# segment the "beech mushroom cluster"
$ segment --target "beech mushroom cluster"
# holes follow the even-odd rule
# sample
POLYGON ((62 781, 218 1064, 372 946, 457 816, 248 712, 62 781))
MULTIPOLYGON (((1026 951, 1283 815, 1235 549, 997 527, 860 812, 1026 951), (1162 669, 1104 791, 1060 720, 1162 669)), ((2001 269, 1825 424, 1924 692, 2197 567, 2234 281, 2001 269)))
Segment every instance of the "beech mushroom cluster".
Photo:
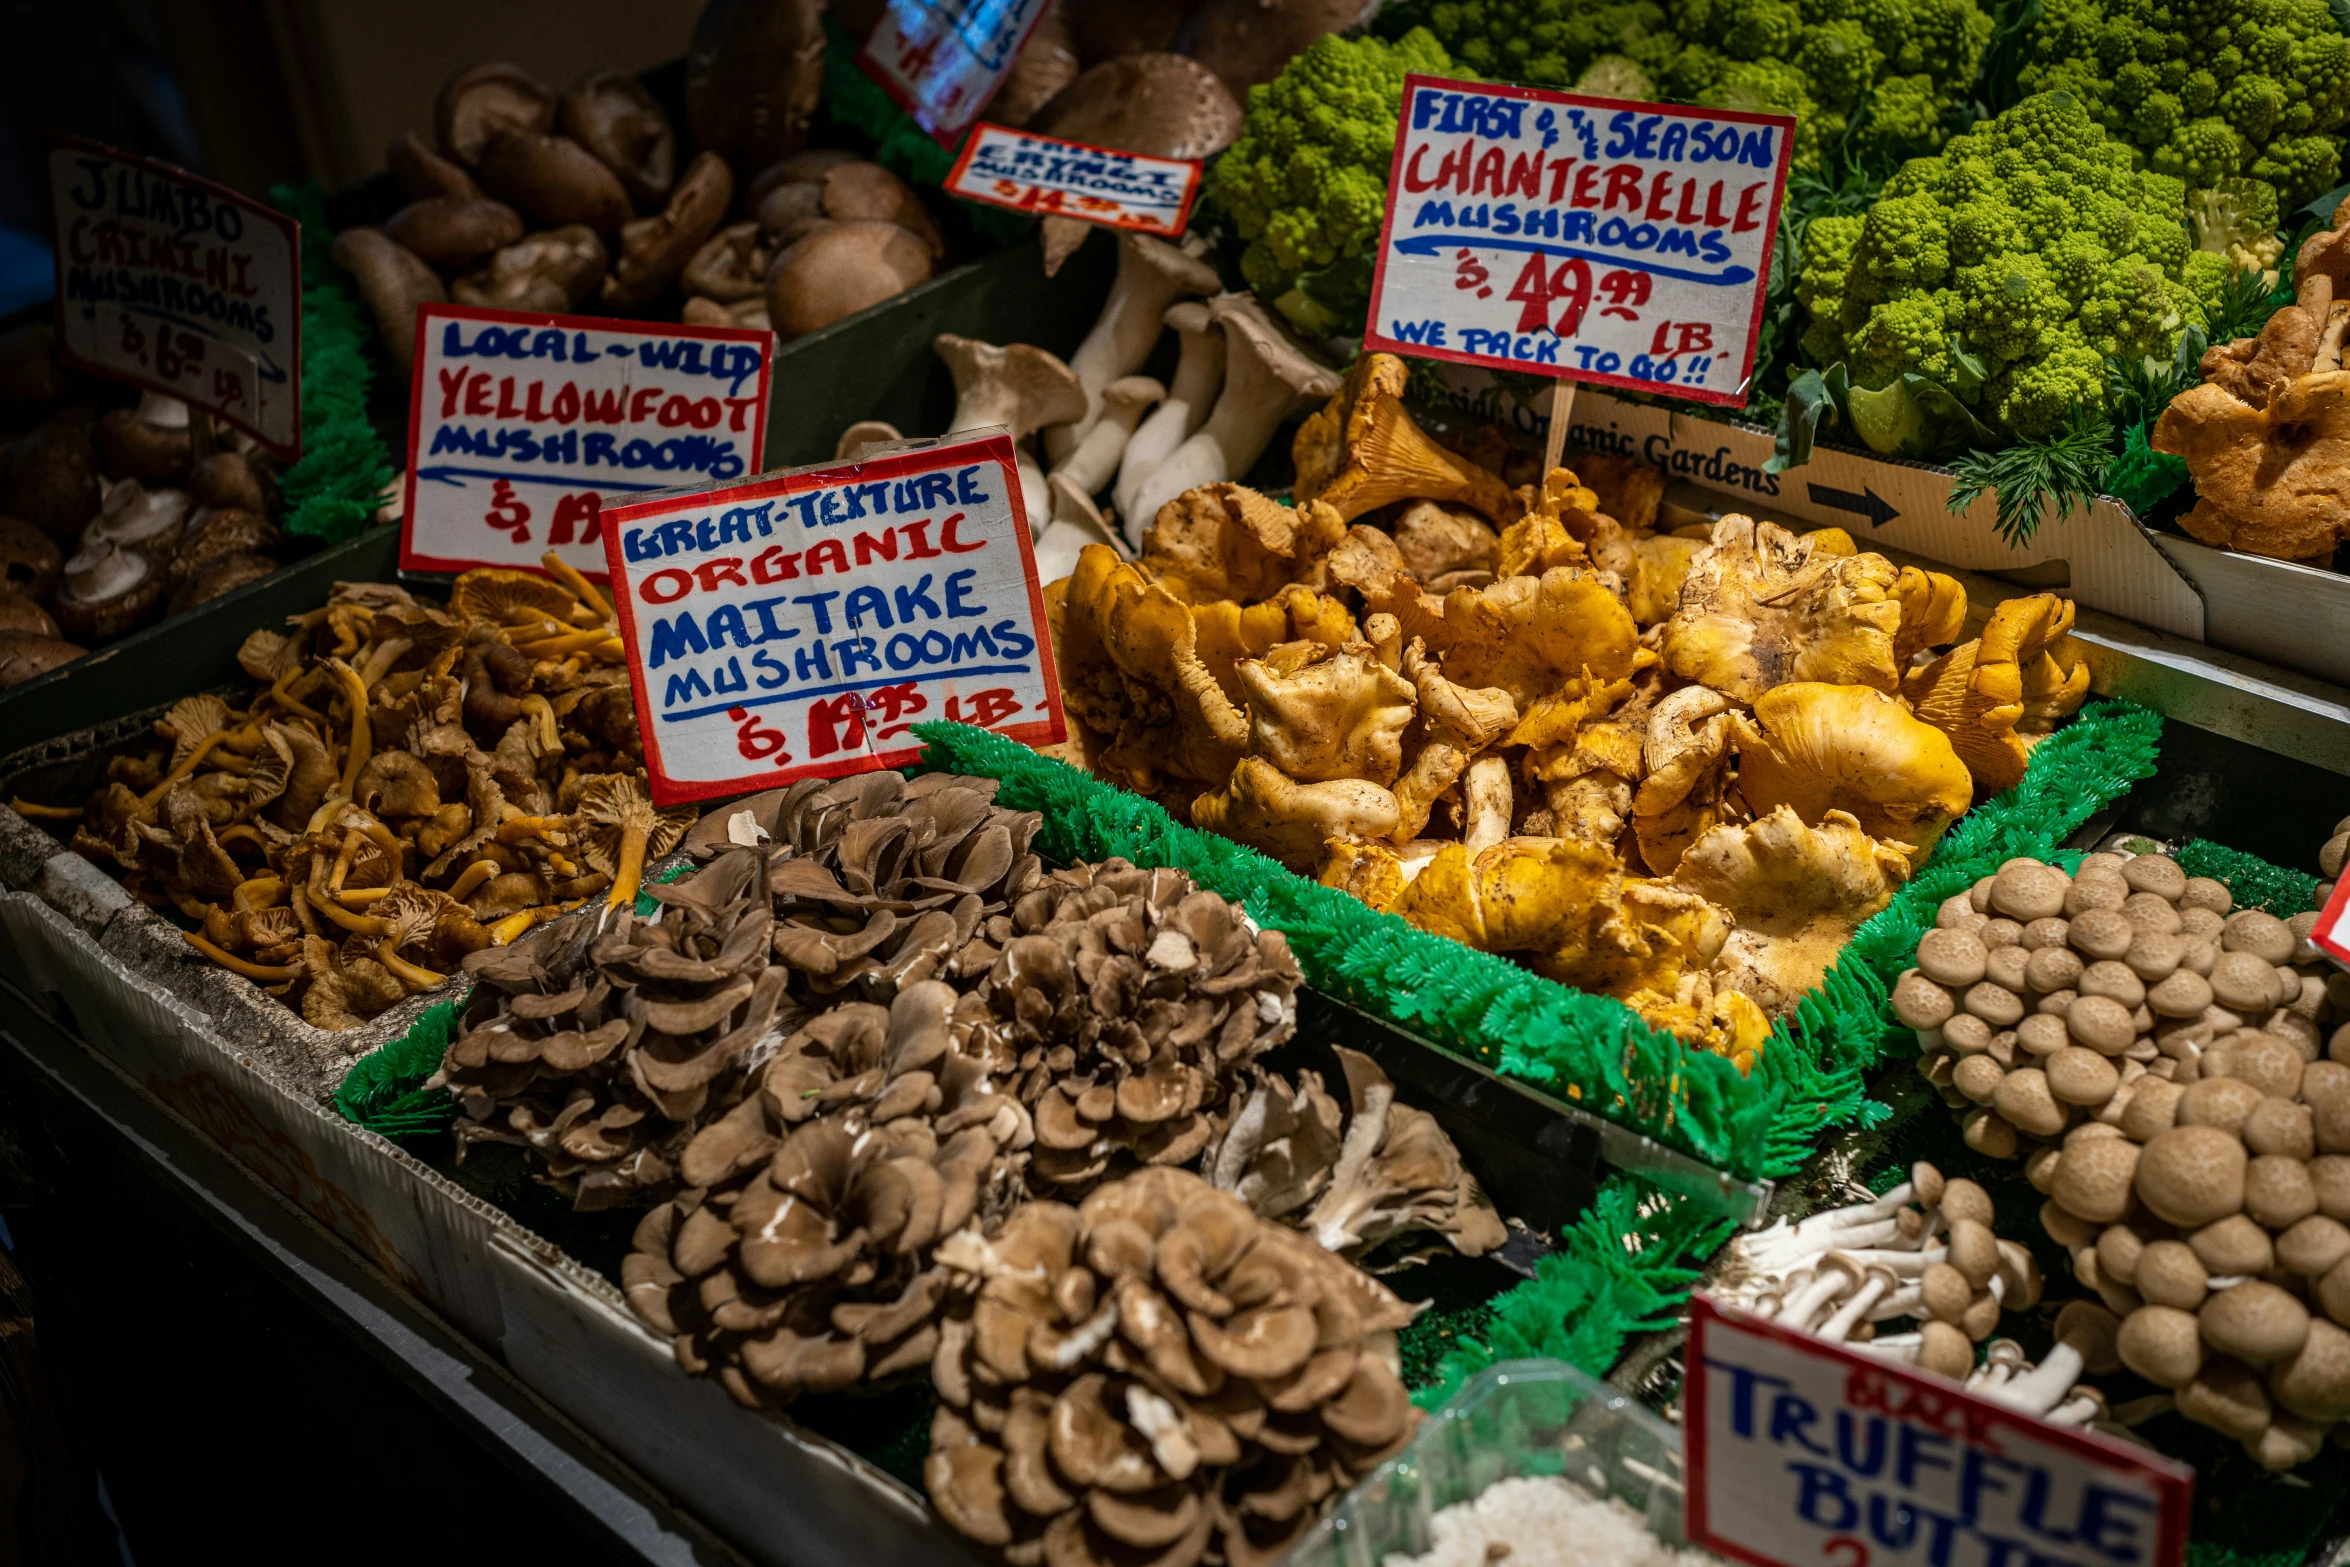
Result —
POLYGON ((98 413, 86 401, 65 401, 73 388, 59 375, 50 417, 0 451, 0 687, 18 683, 78 657, 87 648, 205 603, 277 569, 276 461, 249 438, 192 412, 184 402, 154 392, 98 413))
POLYGON ((1259 1217, 1285 1220, 1305 1230, 1327 1249, 1356 1258, 1399 1236, 1431 1237, 1464 1257, 1481 1256, 1508 1238, 1501 1219, 1432 1115, 1398 1101, 1392 1082, 1369 1056, 1334 1045, 1349 1100, 1344 1107, 1325 1088, 1320 1073, 1301 1070, 1294 1089, 1282 1075, 1266 1070, 1224 1118, 1201 1166, 1210 1184, 1241 1197, 1259 1217))
POLYGON ((1157 509, 1138 562, 1090 545, 1054 598, 1057 659, 1073 730, 1068 759, 1411 922, 1631 1004, 1653 1023, 1745 1063, 1970 804, 2018 781, 2032 743, 2080 706, 2088 680, 2066 641, 2071 605, 2045 593, 2000 604, 1979 637, 1964 641, 1966 594, 1955 580, 1859 551, 1839 529, 1802 536, 1734 515, 1694 538, 1656 532, 1662 472, 1605 458, 1522 487, 1426 436, 1404 405, 1403 362, 1373 353, 1298 430, 1294 505, 1226 481, 1186 488, 1157 509))
POLYGON ((2284 920, 2258 909, 2234 909, 2228 889, 2156 853, 2086 855, 2075 871, 2020 859, 1947 902, 1891 1002, 1926 1047, 1922 1070, 1967 1112, 1967 1141, 1992 1157, 2022 1155, 2047 1234, 2071 1253, 2074 1273, 2120 1321, 2115 1346, 2123 1366, 2175 1393, 2179 1412, 2236 1440, 2264 1467, 2290 1469, 2314 1455, 2328 1430, 2350 1411, 2350 1093, 2350 1042, 2337 1027, 2350 989, 2306 941, 2315 913, 2284 920))
POLYGON ((673 848, 693 814, 656 811, 645 790, 634 713, 610 608, 595 588, 550 556, 552 580, 517 571, 474 571, 458 578, 445 609, 387 584, 347 584, 283 631, 250 632, 238 658, 256 688, 242 709, 208 693, 177 702, 156 725, 157 746, 110 759, 105 785, 81 805, 14 804, 31 818, 74 824, 73 847, 119 872, 132 895, 194 921, 185 938, 196 954, 265 985, 322 1029, 343 1030, 444 979, 472 952, 499 946, 595 895, 632 900, 641 866, 673 848))
MULTIPOLYGON (((513 949, 480 953, 467 962, 478 982, 441 1076, 460 1100, 459 1142, 504 1141, 529 1148, 535 1173, 586 1209, 710 1183, 680 1176, 693 1141, 756 1093, 756 1080, 777 1084, 776 1042, 836 998, 868 1000, 867 1019, 910 984, 984 973, 997 955, 989 933, 1008 934, 1010 906, 1038 880, 1038 860, 1025 849, 1040 819, 992 805, 993 782, 940 774, 914 781, 885 772, 805 782, 739 803, 710 820, 722 829, 693 847, 708 859, 691 877, 645 888, 659 906, 650 919, 620 906, 599 922, 558 926, 513 949), (578 1044, 611 1017, 624 1020, 596 1045, 578 1044)), ((833 1009, 790 1054, 844 1063, 862 1049, 835 1036, 856 1015, 833 1009)), ((819 1083, 795 1081, 813 1097, 777 1110, 787 1124, 830 1106, 819 1083)))
POLYGON ((1415 1313, 1373 1278, 1188 1172, 1149 1168, 1097 1189, 1077 1207, 1037 1200, 1018 1208, 990 1240, 965 1230, 935 1253, 955 1292, 931 1367, 938 1399, 924 1479, 935 1509, 952 1528, 1010 1561, 1272 1564, 1313 1525, 1319 1507, 1407 1443, 1419 1420, 1399 1375, 1394 1335, 1415 1313))
POLYGON ((1145 870, 1115 859, 1056 872, 1017 900, 986 975, 957 1008, 958 1030, 1031 1110, 1037 1130, 1028 1183, 1040 1195, 1077 1194, 1132 1167, 1190 1165, 1205 1151, 1245 1064, 1293 1035, 1301 975, 1281 933, 1257 928, 1234 906, 1173 870, 1145 870))
MULTIPOLYGON (((432 142, 410 131, 390 146, 385 163, 406 202, 379 226, 348 229, 335 238, 334 259, 354 276, 402 377, 413 375, 415 308, 434 300, 529 311, 644 317, 655 312, 702 324, 772 328, 785 337, 806 333, 928 279, 945 256, 945 243, 916 193, 889 170, 846 151, 803 149, 804 120, 785 146, 748 165, 709 145, 689 156, 663 107, 626 72, 595 71, 561 94, 513 63, 487 63, 458 73, 439 91, 432 142)), ((740 158, 762 139, 715 122, 703 128, 740 158)), ((812 15, 809 33, 821 55, 821 33, 812 15)))

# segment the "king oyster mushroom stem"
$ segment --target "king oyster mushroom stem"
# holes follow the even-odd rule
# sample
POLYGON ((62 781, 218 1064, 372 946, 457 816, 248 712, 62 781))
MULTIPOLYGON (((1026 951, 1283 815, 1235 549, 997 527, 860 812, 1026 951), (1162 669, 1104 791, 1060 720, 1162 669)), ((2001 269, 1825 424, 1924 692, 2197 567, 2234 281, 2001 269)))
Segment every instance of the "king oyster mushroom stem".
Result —
POLYGON ((1051 519, 1034 545, 1037 580, 1046 584, 1071 575, 1084 546, 1101 542, 1126 555, 1125 543, 1109 525, 1086 493, 1064 473, 1055 473, 1046 481, 1051 500, 1051 519))
MULTIPOLYGON (((1105 395, 1111 385, 1140 371, 1164 329, 1166 309, 1184 297, 1213 294, 1220 285, 1214 268, 1173 244, 1140 233, 1121 234, 1119 261, 1114 283, 1099 317, 1068 361, 1086 396, 1086 410, 1077 420, 1045 430, 1043 441, 1045 456, 1057 468, 1067 463, 1105 411, 1105 395)), ((1088 485, 1088 494, 1099 490, 1101 480, 1088 485)))
POLYGON ((1226 336, 1213 320, 1206 303, 1190 299, 1169 307, 1163 317, 1165 325, 1178 333, 1180 348, 1176 372, 1167 394, 1134 431, 1122 450, 1113 501, 1132 548, 1139 550, 1150 519, 1134 512, 1135 500, 1151 473, 1205 422, 1223 381, 1226 336))
POLYGON ((1290 341, 1251 296, 1227 294, 1210 301, 1211 317, 1224 329, 1227 340, 1225 381, 1209 418, 1139 487, 1132 510, 1146 528, 1161 506, 1192 487, 1246 476, 1285 420, 1336 395, 1341 378, 1290 341))
POLYGON ((955 380, 957 402, 948 435, 990 425, 1007 426, 1018 448, 1023 503, 1032 538, 1041 536, 1051 516, 1052 504, 1043 473, 1027 449, 1027 438, 1043 426, 1082 417, 1085 408, 1084 393, 1069 365, 1044 350, 1025 344, 999 346, 945 332, 935 337, 933 346, 955 380))
MULTIPOLYGON (((1157 379, 1134 374, 1115 381, 1101 394, 1099 415, 1068 456, 1056 460, 1052 473, 1067 476, 1088 496, 1099 494, 1115 475, 1121 455, 1136 424, 1150 408, 1165 396, 1165 388, 1157 379)), ((1048 448, 1053 431, 1068 427, 1055 427, 1045 432, 1048 448)))

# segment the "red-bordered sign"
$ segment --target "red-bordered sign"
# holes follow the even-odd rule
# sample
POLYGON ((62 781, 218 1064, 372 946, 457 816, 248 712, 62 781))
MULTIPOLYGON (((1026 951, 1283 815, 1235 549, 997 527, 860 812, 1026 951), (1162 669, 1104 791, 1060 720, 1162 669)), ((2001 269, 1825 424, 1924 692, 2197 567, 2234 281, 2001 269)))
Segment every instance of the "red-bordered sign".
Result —
POLYGON ((603 537, 654 799, 665 805, 905 764, 921 753, 910 725, 935 718, 971 723, 1030 745, 1066 738, 1059 684, 1009 435, 1000 431, 704 491, 650 497, 605 511, 603 537))
POLYGON ((1970 1392, 1951 1380, 1719 1306, 1702 1294, 1692 1297, 1692 1325, 1683 1395, 1686 1466, 1685 1532, 1691 1542, 1754 1567, 1977 1567, 1996 1561, 2104 1567, 2176 1567, 2183 1562, 2194 1474, 2182 1463, 2082 1428, 2050 1423, 1970 1392))
POLYGON ((1375 269, 1366 348, 1575 380, 1715 404, 1742 404, 1752 367, 1795 121, 1787 116, 1615 100, 1512 86, 1462 82, 1416 75, 1407 76, 1375 269))
POLYGON ((949 148, 996 93, 1047 7, 1047 0, 891 0, 857 57, 857 64, 926 131, 949 148))
POLYGON ((539 571, 550 548, 576 569, 599 577, 606 567, 599 516, 634 496, 738 480, 761 471, 774 337, 766 330, 620 320, 429 303, 419 305, 401 539, 402 569, 453 572, 483 566, 539 571))
POLYGON ((228 423, 289 461, 301 453, 300 226, 292 219, 221 185, 161 162, 80 138, 52 133, 47 154, 56 287, 55 344, 62 361, 86 372, 167 394, 228 423))
POLYGON ((2350 874, 2337 879, 2311 933, 2311 940, 2337 964, 2350 969, 2350 874))
POLYGON ((1197 194, 1203 165, 1199 161, 1160 158, 1092 146, 983 122, 973 128, 943 186, 950 194, 1023 212, 1070 217, 1105 226, 1175 237, 1185 230, 1197 194))

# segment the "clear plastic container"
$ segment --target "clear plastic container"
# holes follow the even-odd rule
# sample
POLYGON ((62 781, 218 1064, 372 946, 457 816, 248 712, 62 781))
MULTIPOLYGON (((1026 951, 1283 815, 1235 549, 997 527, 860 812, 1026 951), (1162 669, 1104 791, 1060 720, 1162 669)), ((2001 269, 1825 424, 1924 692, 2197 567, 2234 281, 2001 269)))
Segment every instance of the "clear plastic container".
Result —
POLYGON ((1287 1567, 1379 1567, 1391 1553, 1420 1554, 1432 1548, 1431 1518, 1447 1506, 1472 1500, 1497 1481, 1526 1476, 1564 1476, 1597 1498, 1619 1497, 1667 1544, 1681 1545, 1683 1506, 1681 1443, 1678 1431, 1636 1401, 1561 1361, 1531 1359, 1497 1363, 1467 1383, 1444 1407, 1427 1419, 1408 1447, 1361 1482, 1287 1558, 1287 1567))

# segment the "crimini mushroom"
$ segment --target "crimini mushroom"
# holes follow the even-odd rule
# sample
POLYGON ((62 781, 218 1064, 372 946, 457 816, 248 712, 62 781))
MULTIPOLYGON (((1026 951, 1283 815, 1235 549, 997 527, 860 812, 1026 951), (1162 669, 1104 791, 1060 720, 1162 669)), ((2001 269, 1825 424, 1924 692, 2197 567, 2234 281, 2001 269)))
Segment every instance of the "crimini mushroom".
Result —
POLYGON ((1055 356, 1025 343, 1003 347, 944 332, 933 339, 933 347, 954 378, 957 400, 947 434, 993 425, 1007 426, 1018 448, 1023 499, 1032 538, 1042 535, 1052 504, 1041 470, 1027 451, 1027 439, 1040 428, 1083 416, 1084 394, 1070 368, 1055 356))
POLYGON ((155 392, 144 392, 135 407, 110 409, 98 418, 93 438, 101 470, 116 479, 159 485, 182 484, 194 457, 189 405, 179 399, 155 392))
POLYGON ((1408 1441, 1418 1419, 1396 1369, 1390 1335, 1414 1313, 1368 1275, 1187 1172, 1149 1169, 1094 1192, 1079 1209, 1041 1201, 1018 1208, 990 1240, 965 1232, 937 1248, 952 1296, 930 1372, 942 1406, 933 1422, 924 1482, 939 1515, 960 1533, 1022 1559, 1196 1561, 1212 1549, 1226 1562, 1273 1562, 1316 1521, 1315 1499, 1340 1491, 1408 1441))
POLYGON ((429 264, 379 229, 362 227, 343 230, 336 235, 329 251, 334 262, 352 275, 374 319, 378 332, 403 380, 413 381, 417 311, 420 304, 446 302, 450 296, 429 264))
MULTIPOLYGON (((1167 241, 1131 232, 1119 235, 1119 261, 1112 288, 1099 316, 1068 360, 1087 402, 1078 418, 1048 428, 1043 441, 1045 457, 1057 468, 1067 463, 1105 411, 1104 396, 1113 383, 1138 373, 1164 331, 1166 311, 1182 298, 1216 293, 1220 283, 1214 268, 1167 241)), ((1106 472, 1085 488, 1092 494, 1108 476, 1106 472)))
POLYGON ((131 546, 104 540, 85 546, 65 562, 62 580, 52 599, 60 628, 70 637, 82 641, 111 639, 153 619, 171 585, 168 573, 158 560, 131 546))
POLYGON ((733 196, 734 178, 725 161, 711 153, 702 153, 689 164, 660 213, 627 222, 621 230, 619 254, 603 283, 602 298, 606 308, 624 312, 642 306, 666 290, 722 222, 733 196))
POLYGON ((1136 512, 1136 500, 1147 477, 1206 421, 1223 379, 1226 337, 1202 301, 1188 300, 1168 307, 1161 319, 1177 334, 1180 345, 1176 371, 1165 396, 1133 432, 1122 450, 1113 498, 1130 544, 1138 548, 1152 517, 1136 512))
POLYGON ((1162 505, 1194 486, 1244 477, 1287 417, 1336 394, 1341 380, 1290 341, 1249 295, 1219 295, 1208 303, 1211 317, 1226 334, 1225 380, 1208 419, 1161 463, 1138 488, 1131 507, 1135 515, 1154 516, 1162 505))
POLYGON ((791 244, 776 256, 765 281, 769 314, 775 330, 785 338, 804 335, 892 297, 930 278, 935 265, 931 249, 921 238, 895 223, 871 220, 834 223, 791 244))
POLYGON ((70 546, 99 509, 103 479, 89 428, 79 420, 51 419, 12 441, 0 456, 0 513, 32 525, 61 547, 70 546))

